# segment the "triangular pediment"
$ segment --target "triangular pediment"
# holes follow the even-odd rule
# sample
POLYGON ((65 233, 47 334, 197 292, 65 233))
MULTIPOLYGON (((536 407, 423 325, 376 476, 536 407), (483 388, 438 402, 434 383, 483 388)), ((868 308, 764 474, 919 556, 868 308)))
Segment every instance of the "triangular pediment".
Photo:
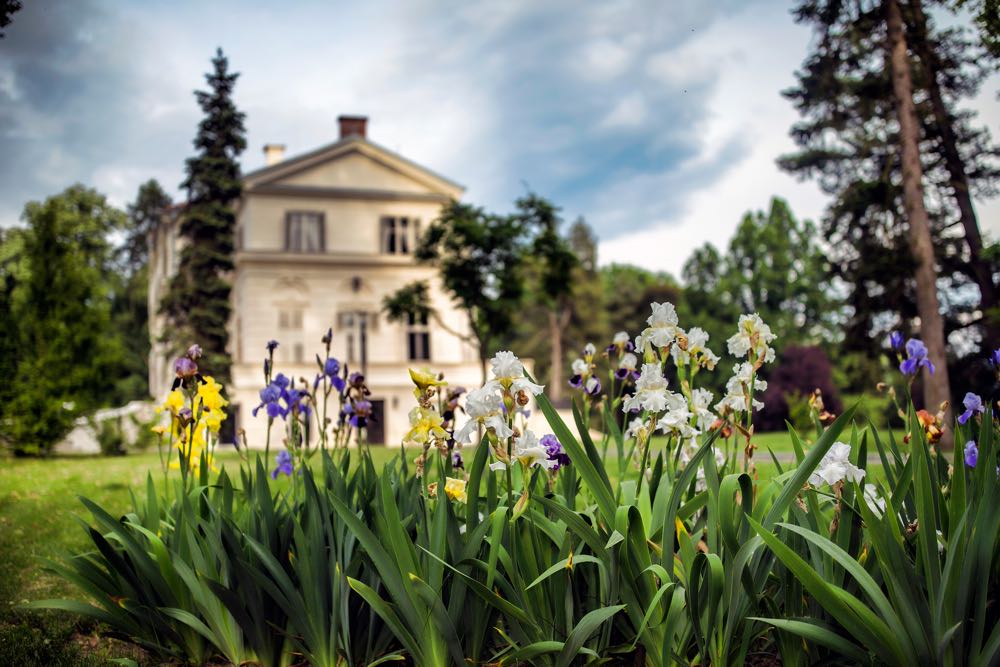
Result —
POLYGON ((392 152, 364 139, 353 137, 303 155, 291 158, 278 164, 247 174, 244 179, 244 187, 248 190, 263 186, 282 186, 302 188, 391 192, 420 195, 442 195, 459 198, 463 190, 461 186, 392 152))

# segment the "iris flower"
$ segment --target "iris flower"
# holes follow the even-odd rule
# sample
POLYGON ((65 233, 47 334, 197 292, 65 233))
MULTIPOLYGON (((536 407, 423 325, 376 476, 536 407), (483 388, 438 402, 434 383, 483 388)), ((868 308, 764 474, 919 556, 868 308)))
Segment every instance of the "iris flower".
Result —
POLYGON ((860 482, 865 475, 865 471, 852 464, 849 459, 851 451, 851 446, 841 442, 835 442, 824 456, 819 465, 809 478, 809 483, 815 486, 825 483, 832 486, 839 482, 847 481, 860 482))
POLYGON ((554 461, 555 465, 550 468, 553 470, 557 470, 562 466, 570 464, 571 460, 564 450, 560 442, 554 434, 549 434, 541 437, 540 444, 546 449, 547 455, 550 461, 554 461))
POLYGON ((975 441, 971 440, 966 443, 964 451, 964 459, 967 466, 973 468, 977 465, 978 459, 978 448, 975 441))
POLYGON ((925 368, 933 375, 936 369, 933 364, 928 358, 928 351, 925 345, 920 340, 911 338, 906 343, 905 348, 907 355, 907 359, 903 360, 900 365, 900 371, 906 375, 915 375, 921 366, 925 368))
POLYGON ((456 441, 462 443, 470 443, 472 434, 476 432, 477 425, 482 424, 485 428, 494 432, 497 437, 503 439, 511 436, 513 432, 509 428, 503 415, 503 403, 501 398, 492 387, 488 386, 469 392, 466 397, 465 411, 469 419, 454 436, 456 441))
POLYGON ((294 471, 291 454, 286 450, 281 450, 276 457, 277 466, 271 473, 272 479, 277 479, 279 474, 292 475, 294 471))
POLYGON ((642 370, 636 384, 635 393, 624 401, 623 408, 624 412, 632 412, 640 409, 655 412, 660 412, 667 408, 668 400, 668 384, 658 363, 648 363, 642 365, 642 370))
POLYGON ((768 345, 776 339, 769 326, 763 322, 757 313, 741 315, 738 325, 738 332, 727 340, 729 352, 737 357, 747 357, 752 350, 755 359, 771 363, 775 357, 775 351, 768 345))
POLYGON ((967 392, 963 400, 963 404, 966 409, 957 419, 958 423, 963 425, 977 412, 984 413, 985 409, 981 397, 971 392, 967 392))

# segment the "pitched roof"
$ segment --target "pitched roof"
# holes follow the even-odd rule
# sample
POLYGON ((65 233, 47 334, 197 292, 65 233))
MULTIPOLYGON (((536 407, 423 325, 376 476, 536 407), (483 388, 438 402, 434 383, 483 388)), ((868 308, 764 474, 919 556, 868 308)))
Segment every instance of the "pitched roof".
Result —
POLYGON ((243 175, 244 186, 249 188, 270 183, 350 153, 359 152, 380 163, 384 166, 423 183, 434 189, 463 192, 464 186, 367 139, 354 135, 299 155, 284 160, 278 163, 249 172, 243 175))

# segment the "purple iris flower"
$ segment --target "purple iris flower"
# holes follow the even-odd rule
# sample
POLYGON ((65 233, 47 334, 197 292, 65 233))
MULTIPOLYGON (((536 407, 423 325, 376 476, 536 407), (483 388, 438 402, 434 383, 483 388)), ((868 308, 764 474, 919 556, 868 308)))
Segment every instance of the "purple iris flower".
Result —
POLYGON ((978 448, 974 440, 971 440, 966 443, 964 451, 964 459, 967 466, 973 468, 975 467, 978 461, 978 448))
POLYGON ((282 395, 286 404, 285 413, 292 412, 296 412, 308 418, 311 414, 311 407, 307 400, 309 396, 306 392, 293 388, 291 389, 283 390, 282 395))
POLYGON ((990 362, 996 369, 1000 370, 1000 348, 997 348, 992 354, 990 358, 990 362))
POLYGON ((175 359, 174 366, 174 370, 177 377, 183 379, 187 379, 193 377, 198 373, 198 369, 197 365, 193 360, 186 356, 175 359))
POLYGON ((285 416, 285 410, 281 406, 279 402, 282 397, 282 389, 275 383, 273 382, 260 390, 259 394, 261 402, 257 407, 253 409, 252 413, 255 418, 258 412, 262 407, 266 409, 266 413, 270 419, 274 419, 285 416))
POLYGON ((568 381, 568 384, 575 389, 581 388, 583 384, 582 376, 577 374, 572 376, 568 381))
POLYGON ((964 424, 972 417, 975 412, 984 413, 985 409, 981 397, 971 392, 967 392, 963 400, 963 404, 966 409, 958 418, 959 424, 964 424))
MULTIPOLYGON (((343 392, 346 385, 345 381, 340 375, 341 366, 338 360, 332 357, 327 359, 324 365, 324 374, 329 377, 332 385, 338 394, 343 392)), ((319 379, 317 377, 317 385, 319 379)), ((363 376, 361 378, 363 382, 363 376)))
POLYGON ((464 461, 459 451, 453 451, 452 456, 452 465, 454 469, 464 470, 464 461))
POLYGON ((278 373, 276 377, 274 378, 273 383, 279 387, 279 389, 284 390, 289 386, 290 382, 289 378, 282 373, 278 373))
POLYGON ((354 387, 359 388, 363 387, 365 380, 365 378, 363 374, 359 372, 352 372, 349 377, 349 384, 354 387))
POLYGON ((348 420, 351 425, 357 428, 364 428, 367 424, 371 416, 372 405, 370 401, 364 400, 360 400, 352 403, 348 403, 344 408, 344 412, 348 416, 348 420))
POLYGON ((266 344, 266 348, 269 353, 273 353, 274 351, 279 345, 278 341, 271 339, 266 344))
POLYGON ((277 479, 279 474, 292 475, 294 471, 291 454, 286 450, 281 450, 276 457, 277 466, 271 473, 271 479, 277 479))
POLYGON ((898 331, 893 331, 889 337, 889 341, 890 347, 894 350, 901 350, 903 347, 904 338, 902 333, 898 331))
POLYGON ((585 389, 586 393, 593 397, 599 395, 602 387, 600 381, 596 376, 592 376, 586 383, 585 389))
POLYGON ((197 344, 193 344, 187 349, 186 356, 192 360, 196 360, 203 355, 203 351, 201 347, 197 344))
POLYGON ((933 364, 927 357, 928 352, 926 347, 920 340, 911 338, 907 341, 905 346, 907 357, 900 365, 900 371, 906 375, 915 375, 920 367, 925 367, 933 376, 935 369, 933 364))
MULTIPOLYGON (((621 345, 621 349, 625 352, 633 352, 635 348, 632 341, 628 341, 621 345)), ((609 355, 617 353, 619 349, 619 345, 615 343, 611 343, 606 349, 606 353, 609 355)))
POLYGON ((552 469, 557 470, 561 467, 571 463, 570 457, 566 454, 560 442, 554 434, 549 434, 542 437, 539 442, 546 450, 548 460, 557 462, 552 469))

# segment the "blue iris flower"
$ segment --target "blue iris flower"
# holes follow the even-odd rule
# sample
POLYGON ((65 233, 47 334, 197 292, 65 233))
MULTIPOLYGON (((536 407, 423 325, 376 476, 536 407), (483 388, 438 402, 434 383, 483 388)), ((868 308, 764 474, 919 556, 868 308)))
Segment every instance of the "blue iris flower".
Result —
POLYGON ((908 358, 901 362, 900 367, 901 372, 907 375, 915 375, 918 371, 920 367, 924 367, 933 375, 935 371, 934 365, 927 357, 928 351, 925 345, 920 340, 911 338, 906 343, 905 348, 908 358))
POLYGON ((279 474, 292 475, 294 471, 291 454, 286 450, 281 450, 276 457, 277 466, 271 473, 272 479, 277 479, 279 474))
POLYGON ((958 418, 959 424, 965 424, 973 416, 975 412, 985 413, 985 407, 980 396, 968 391, 963 400, 963 404, 966 409, 958 418))
POLYGON ((967 466, 971 468, 975 467, 978 461, 978 448, 976 445, 975 441, 969 440, 965 446, 964 453, 964 459, 967 466))

